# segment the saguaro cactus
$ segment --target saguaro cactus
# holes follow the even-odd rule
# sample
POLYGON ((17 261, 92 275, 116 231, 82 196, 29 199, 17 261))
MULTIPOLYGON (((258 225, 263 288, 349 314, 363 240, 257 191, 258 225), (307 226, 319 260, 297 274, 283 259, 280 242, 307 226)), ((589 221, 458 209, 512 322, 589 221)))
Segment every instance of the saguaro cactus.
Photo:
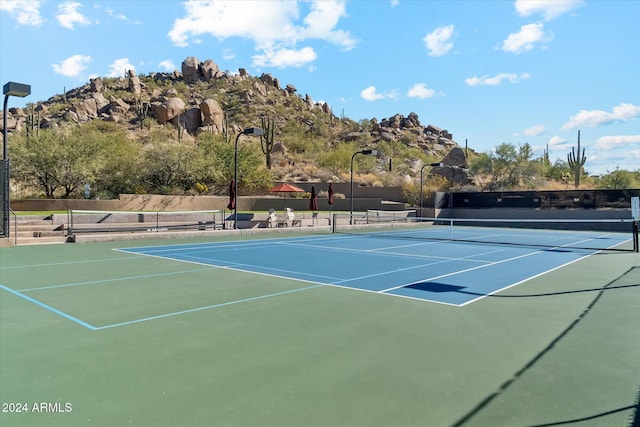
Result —
POLYGON ((572 152, 567 155, 569 167, 573 170, 575 181, 575 187, 578 188, 580 184, 581 171, 586 159, 585 153, 585 149, 582 149, 582 154, 580 154, 580 130, 578 130, 578 145, 577 152, 575 151, 575 147, 572 147, 572 152))
POLYGON ((224 142, 228 144, 229 143, 231 142, 231 137, 228 131, 228 111, 225 111, 224 115, 223 116, 222 130, 222 134, 224 142))
POLYGON ((266 165, 267 169, 271 169, 271 153, 273 149, 274 141, 274 120, 268 117, 262 116, 261 121, 262 129, 264 130, 264 134, 260 136, 262 150, 265 155, 266 159, 266 165))

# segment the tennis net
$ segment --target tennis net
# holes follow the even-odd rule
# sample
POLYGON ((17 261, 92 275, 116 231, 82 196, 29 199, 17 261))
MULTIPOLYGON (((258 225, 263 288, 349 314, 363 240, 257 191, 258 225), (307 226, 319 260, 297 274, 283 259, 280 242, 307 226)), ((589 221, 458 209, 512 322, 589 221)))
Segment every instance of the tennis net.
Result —
POLYGON ((72 235, 80 233, 127 232, 157 232, 187 230, 198 230, 219 229, 224 227, 224 212, 220 210, 182 211, 107 211, 85 210, 68 210, 68 234, 72 235))
POLYGON ((533 247, 578 249, 638 251, 638 226, 632 219, 601 219, 593 220, 571 219, 482 219, 456 218, 430 218, 374 212, 355 214, 335 214, 333 218, 333 233, 354 234, 390 238, 404 238, 529 246, 533 247))

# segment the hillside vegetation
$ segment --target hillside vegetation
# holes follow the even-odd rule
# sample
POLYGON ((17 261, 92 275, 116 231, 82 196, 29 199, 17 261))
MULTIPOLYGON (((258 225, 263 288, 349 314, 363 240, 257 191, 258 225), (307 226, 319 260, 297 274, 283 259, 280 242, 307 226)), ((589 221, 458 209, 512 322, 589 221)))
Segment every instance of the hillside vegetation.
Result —
MULTIPOLYGON (((300 96, 292 85, 282 86, 272 75, 251 76, 241 69, 236 73, 221 71, 213 61, 189 57, 183 62, 181 72, 138 75, 131 71, 121 78, 96 78, 85 85, 44 101, 9 111, 9 146, 12 169, 12 197, 82 197, 86 183, 99 198, 111 198, 123 193, 192 194, 225 194, 234 173, 235 140, 238 140, 239 185, 245 194, 265 192, 276 181, 349 181, 352 161, 355 180, 359 185, 380 186, 404 186, 408 201, 416 193, 421 171, 431 175, 426 189, 471 189, 565 188, 573 184, 573 172, 565 161, 551 165, 543 158, 534 158, 530 146, 499 145, 493 153, 477 153, 456 143, 451 133, 432 124, 424 125, 415 113, 393 115, 388 118, 355 121, 335 114, 328 104, 314 102, 309 95, 300 96), (263 137, 239 135, 247 127, 261 127, 266 131, 263 137), (458 150, 443 167, 423 167, 443 160, 453 150, 458 150), (377 149, 377 157, 353 154, 363 149, 377 149)), ((640 172, 617 171, 599 179, 584 177, 581 185, 617 188, 640 186, 640 172)))

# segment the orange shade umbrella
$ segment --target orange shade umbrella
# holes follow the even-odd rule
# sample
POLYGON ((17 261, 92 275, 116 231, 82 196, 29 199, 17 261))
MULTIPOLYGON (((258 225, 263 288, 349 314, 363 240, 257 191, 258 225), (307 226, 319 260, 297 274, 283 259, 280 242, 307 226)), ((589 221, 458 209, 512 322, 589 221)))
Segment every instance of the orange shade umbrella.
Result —
POLYGON ((291 184, 285 183, 283 183, 269 190, 271 192, 304 192, 305 190, 291 184))
MULTIPOLYGON (((300 192, 304 192, 305 190, 291 184, 285 183, 281 183, 283 184, 278 185, 275 187, 270 189, 269 192, 290 193, 300 192)), ((286 207, 286 198, 283 198, 284 202, 284 206, 286 207)))

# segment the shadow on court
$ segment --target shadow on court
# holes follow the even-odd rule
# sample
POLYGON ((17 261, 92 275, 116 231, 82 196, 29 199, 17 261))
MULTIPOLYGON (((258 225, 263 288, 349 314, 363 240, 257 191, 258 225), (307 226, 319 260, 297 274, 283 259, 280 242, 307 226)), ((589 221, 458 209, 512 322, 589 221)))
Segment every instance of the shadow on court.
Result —
POLYGON ((420 282, 408 285, 404 288, 427 292, 440 293, 458 293, 462 294, 482 297, 501 298, 523 298, 542 297, 584 293, 621 289, 640 287, 640 283, 627 285, 614 286, 583 289, 553 292, 526 294, 486 294, 478 292, 467 291, 465 287, 435 282, 420 282))
MULTIPOLYGON (((640 272, 640 267, 632 267, 601 288, 585 290, 562 292, 563 293, 586 292, 598 292, 584 311, 544 348, 510 378, 506 381, 495 391, 481 401, 452 425, 452 427, 458 427, 465 426, 503 394, 549 353, 560 346, 561 342, 588 316, 608 290, 638 287, 640 284, 613 286, 616 282, 622 281, 627 276, 632 277, 632 281, 636 281, 640 272)), ((618 407, 612 410, 601 411, 593 414, 578 418, 548 423, 536 424, 531 427, 554 426, 597 419, 620 412, 630 411, 630 419, 634 419, 632 426, 638 426, 640 422, 640 396, 635 403, 618 407)), ((426 289, 432 292, 464 292, 457 286, 453 286, 436 283, 420 283, 412 285, 419 289, 426 289)), ((540 296, 557 295, 557 293, 534 295, 528 296, 540 296)))

